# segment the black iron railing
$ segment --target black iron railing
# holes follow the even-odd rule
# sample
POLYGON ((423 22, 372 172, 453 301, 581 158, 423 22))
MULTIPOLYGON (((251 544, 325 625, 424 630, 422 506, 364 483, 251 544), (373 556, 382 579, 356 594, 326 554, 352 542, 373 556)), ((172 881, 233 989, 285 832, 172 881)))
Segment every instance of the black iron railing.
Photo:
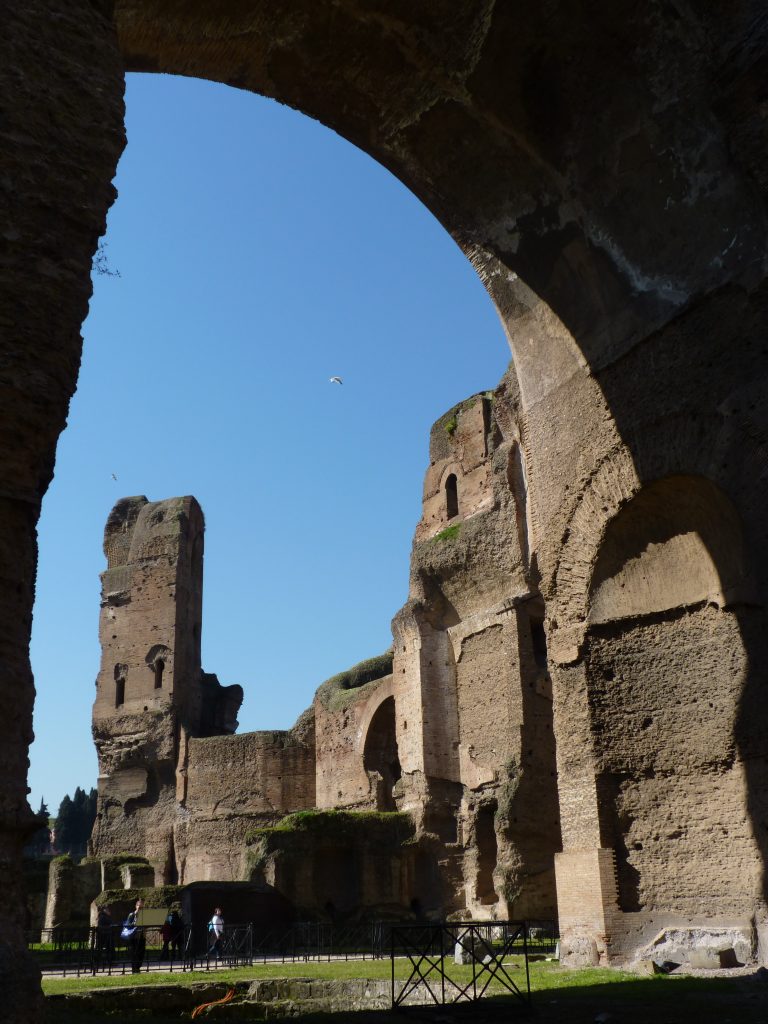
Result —
MULTIPOLYGON (((432 936, 427 947, 431 956, 438 948, 442 957, 450 944, 447 932, 441 939, 434 929, 468 927, 464 925, 406 925, 400 922, 378 922, 335 924, 316 922, 303 922, 272 928, 249 924, 227 924, 218 940, 206 924, 182 927, 164 938, 160 926, 137 928, 133 936, 124 937, 122 925, 47 929, 29 937, 28 946, 43 973, 64 975, 101 974, 125 975, 133 972, 211 970, 221 966, 236 967, 261 962, 281 962, 382 959, 393 955, 407 957, 419 930, 432 936)), ((556 941, 556 927, 550 922, 528 922, 526 929, 526 953, 554 953, 556 941)), ((476 943, 485 942, 491 950, 504 941, 509 922, 472 922, 476 943)), ((518 934, 511 948, 516 955, 520 952, 522 939, 518 934)))
POLYGON ((544 953, 554 941, 554 927, 545 922, 494 921, 423 924, 393 927, 391 935, 391 961, 392 1007, 398 1007, 410 1002, 445 1004, 478 1000, 489 994, 513 996, 526 1005, 530 999, 529 957, 533 941, 537 952, 544 953), (405 957, 409 967, 408 975, 402 985, 396 977, 396 960, 405 957))
POLYGON ((159 926, 137 926, 129 936, 122 925, 112 926, 46 929, 28 940, 28 947, 43 974, 119 974, 138 973, 152 970, 183 971, 206 969, 216 966, 241 966, 253 963, 252 948, 252 926, 246 925, 225 925, 221 936, 214 936, 206 926, 196 927, 185 926, 164 937, 159 926))

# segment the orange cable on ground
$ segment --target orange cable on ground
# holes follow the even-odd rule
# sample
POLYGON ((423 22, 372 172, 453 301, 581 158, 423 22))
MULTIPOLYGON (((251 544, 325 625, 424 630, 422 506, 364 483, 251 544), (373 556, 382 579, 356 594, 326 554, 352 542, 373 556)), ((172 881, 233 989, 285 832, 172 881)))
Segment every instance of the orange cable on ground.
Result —
POLYGON ((193 1010, 191 1016, 193 1019, 204 1010, 210 1007, 227 1003, 232 1000, 235 994, 235 989, 233 986, 223 998, 210 1002, 205 1003, 198 1006, 193 1010))

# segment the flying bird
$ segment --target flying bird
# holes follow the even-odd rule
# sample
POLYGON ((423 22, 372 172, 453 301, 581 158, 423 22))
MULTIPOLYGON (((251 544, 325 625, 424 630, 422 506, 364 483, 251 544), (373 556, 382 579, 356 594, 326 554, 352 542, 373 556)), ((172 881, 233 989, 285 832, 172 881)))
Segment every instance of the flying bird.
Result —
POLYGON ((111 475, 113 480, 116 481, 117 481, 117 477, 114 472, 111 475))
POLYGON ((331 376, 333 377, 329 378, 329 382, 334 383, 341 385, 343 384, 343 381, 341 377, 337 376, 331 376))

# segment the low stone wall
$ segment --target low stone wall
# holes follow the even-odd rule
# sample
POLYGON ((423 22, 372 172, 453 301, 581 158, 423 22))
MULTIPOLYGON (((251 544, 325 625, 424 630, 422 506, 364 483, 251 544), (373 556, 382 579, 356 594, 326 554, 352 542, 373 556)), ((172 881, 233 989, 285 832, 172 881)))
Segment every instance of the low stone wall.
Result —
MULTIPOLYGON (((305 1013, 375 1010, 390 1010, 392 1001, 392 988, 390 979, 337 979, 291 978, 236 982, 204 983, 188 986, 177 985, 127 986, 50 996, 46 1000, 54 1018, 69 1012, 111 1013, 116 1011, 171 1012, 189 1013, 197 1006, 223 999, 233 987, 236 996, 230 1001, 206 1010, 205 1018, 224 1017, 239 1019, 270 1019, 299 1016, 305 1013)), ((414 1006, 430 1002, 428 994, 413 992, 406 997, 405 1002, 414 1006)), ((405 983, 397 980, 395 990, 398 995, 405 983)))
POLYGON ((90 902, 101 892, 102 868, 99 861, 85 861, 76 865, 68 855, 63 855, 52 860, 49 867, 49 876, 44 925, 45 929, 77 925, 88 925, 90 902))
POLYGON ((420 848, 413 840, 415 826, 408 815, 396 813, 325 811, 310 811, 290 815, 274 827, 255 829, 249 834, 247 854, 249 877, 252 881, 264 881, 293 902, 299 913, 312 917, 319 913, 342 919, 365 910, 369 915, 396 908, 399 914, 410 908, 412 899, 418 897, 415 861, 420 848))

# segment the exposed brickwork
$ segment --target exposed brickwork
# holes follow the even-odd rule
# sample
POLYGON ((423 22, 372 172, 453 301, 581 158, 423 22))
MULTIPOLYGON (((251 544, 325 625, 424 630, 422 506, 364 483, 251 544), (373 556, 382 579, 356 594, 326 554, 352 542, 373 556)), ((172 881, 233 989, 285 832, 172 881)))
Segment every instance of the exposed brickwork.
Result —
MULTIPOLYGON (((764 686, 765 485, 767 334, 764 73, 768 28, 757 0, 692 7, 605 3, 595 18, 576 6, 434 3, 371 9, 354 2, 168 4, 152 0, 117 1, 114 11, 121 51, 115 45, 108 2, 36 1, 9 6, 0 43, 2 93, 0 305, 3 428, 0 438, 0 606, 3 612, 0 762, 0 976, 12 1020, 34 1021, 38 997, 18 932, 21 843, 30 822, 24 784, 33 692, 28 656, 36 555, 36 522, 77 374, 91 260, 113 193, 111 183, 122 144, 122 68, 188 74, 264 93, 314 116, 380 160, 423 200, 464 248, 493 297, 513 349, 518 383, 508 383, 509 410, 493 410, 511 460, 501 473, 490 434, 488 470, 464 467, 458 451, 428 492, 439 503, 452 471, 472 511, 448 550, 416 546, 410 604, 395 623, 394 691, 403 801, 437 833, 471 836, 481 805, 502 795, 465 787, 454 746, 462 732, 461 713, 441 689, 456 677, 443 632, 507 601, 543 597, 553 690, 564 858, 589 850, 597 859, 573 875, 574 909, 582 878, 584 913, 564 917, 594 950, 635 928, 616 916, 603 843, 615 806, 641 811, 633 824, 619 816, 618 871, 626 898, 626 839, 651 823, 645 811, 660 783, 634 769, 645 757, 603 702, 602 666, 626 659, 627 689, 638 717, 646 684, 640 642, 665 648, 648 662, 649 694, 667 672, 674 692, 731 663, 740 682, 724 680, 723 720, 732 723, 733 754, 716 769, 695 753, 723 747, 720 723, 694 713, 686 695, 663 733, 685 757, 674 815, 685 842, 704 836, 699 807, 717 789, 718 864, 737 865, 733 901, 750 909, 765 936, 765 887, 752 865, 768 863, 764 686), (691 609, 686 569, 692 548, 684 523, 657 552, 652 532, 604 577, 600 551, 611 522, 650 485, 671 476, 704 477, 732 502, 746 559, 707 548, 722 584, 717 594, 697 554, 696 589, 719 608, 715 629, 722 665, 700 633, 709 611, 691 609), (602 918, 589 916, 595 876, 603 893, 602 918), (615 760, 627 776, 606 787, 605 765, 615 760), (603 751, 597 721, 611 730, 616 750, 603 751), (629 615, 620 592, 623 581, 635 591, 629 615), (509 469, 509 502, 496 488, 509 469), (749 567, 747 586, 737 579, 739 563, 749 567), (494 501, 480 508, 486 482, 494 501)), ((113 805, 184 801, 187 725, 197 715, 195 699, 178 701, 179 730, 171 736, 157 696, 148 694, 146 720, 124 725, 125 755, 104 751, 122 774, 113 805), (139 754, 146 733, 156 733, 158 793, 149 793, 139 754), (182 765, 172 778, 171 741, 182 765)), ((643 843, 638 894, 650 906, 666 892, 643 843)), ((233 726, 232 706, 226 702, 208 716, 216 732, 233 726)), ((154 858, 173 853, 161 828, 154 858)), ((442 861, 453 880, 457 861, 445 846, 442 861)), ((494 829, 500 860, 505 841, 498 823, 494 829)), ((707 900, 699 923, 715 921, 707 900)))

